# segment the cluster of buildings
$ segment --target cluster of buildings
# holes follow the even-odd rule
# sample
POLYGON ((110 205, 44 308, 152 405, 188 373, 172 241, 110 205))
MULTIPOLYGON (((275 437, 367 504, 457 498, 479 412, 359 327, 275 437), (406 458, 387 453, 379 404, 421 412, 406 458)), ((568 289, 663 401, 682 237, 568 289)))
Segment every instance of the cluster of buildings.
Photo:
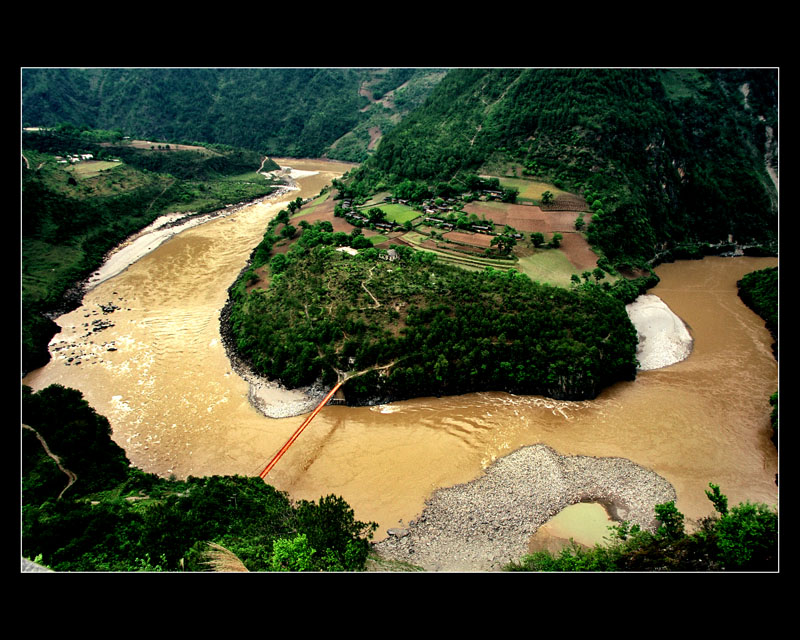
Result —
POLYGON ((67 164, 72 163, 72 164, 93 159, 93 154, 89 153, 83 154, 68 154, 66 158, 59 156, 56 157, 59 164, 67 164))

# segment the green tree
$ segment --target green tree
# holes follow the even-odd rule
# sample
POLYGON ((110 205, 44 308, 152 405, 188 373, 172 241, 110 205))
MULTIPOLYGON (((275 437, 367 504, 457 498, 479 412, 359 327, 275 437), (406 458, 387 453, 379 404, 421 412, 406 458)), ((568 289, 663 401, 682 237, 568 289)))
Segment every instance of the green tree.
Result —
POLYGON ((491 241, 491 246, 497 246, 499 252, 505 254, 509 253, 516 244, 516 239, 511 235, 505 233, 494 237, 491 241))
POLYGON ((727 515, 728 511, 728 506, 727 497, 722 494, 719 486, 712 483, 709 483, 711 490, 706 490, 705 493, 714 506, 716 511, 723 516, 727 515))
POLYGON ((554 195, 548 189, 541 194, 540 203, 546 205, 552 203, 554 199, 554 195))
POLYGON ((552 238, 550 242, 551 247, 556 248, 560 246, 561 241, 563 237, 561 233, 555 232, 557 233, 554 233, 552 238))
POLYGON ((315 567, 320 570, 333 571, 341 570, 352 571, 363 569, 369 549, 369 541, 377 527, 377 523, 365 523, 356 520, 352 509, 341 497, 330 495, 320 499, 318 504, 311 501, 302 500, 296 505, 295 526, 300 533, 306 534, 308 546, 318 551, 312 556, 315 567))
POLYGON ((270 271, 272 275, 276 275, 282 273, 286 268, 288 264, 289 260, 285 254, 276 254, 271 258, 269 263, 270 271))
POLYGON ((293 237, 296 232, 296 228, 290 224, 286 224, 281 231, 281 237, 289 239, 293 237))
POLYGON ((444 354, 440 353, 434 365, 433 369, 434 375, 437 381, 442 382, 446 378, 449 367, 449 363, 447 359, 444 354))
POLYGON ((656 505, 655 509, 657 517, 660 523, 657 534, 672 540, 678 539, 684 535, 684 515, 676 509, 674 500, 667 503, 656 505))
POLYGON ((515 187, 507 187, 502 190, 502 194, 501 201, 508 203, 516 203, 519 193, 519 189, 515 187))
POLYGON ((748 502, 734 507, 719 520, 714 529, 716 544, 723 567, 732 570, 762 570, 777 566, 777 546, 778 516, 776 511, 762 504, 753 504, 748 502))
POLYGON ((367 214, 368 220, 372 223, 380 222, 386 219, 386 213, 381 209, 377 207, 373 207, 368 210, 367 214))
POLYGON ((271 559, 271 571, 310 571, 315 569, 313 557, 317 551, 308 544, 307 534, 299 534, 291 539, 281 538, 274 541, 271 559))
POLYGON ((533 232, 530 234, 530 238, 535 247, 538 248, 542 246, 545 242, 544 235, 540 232, 533 232))

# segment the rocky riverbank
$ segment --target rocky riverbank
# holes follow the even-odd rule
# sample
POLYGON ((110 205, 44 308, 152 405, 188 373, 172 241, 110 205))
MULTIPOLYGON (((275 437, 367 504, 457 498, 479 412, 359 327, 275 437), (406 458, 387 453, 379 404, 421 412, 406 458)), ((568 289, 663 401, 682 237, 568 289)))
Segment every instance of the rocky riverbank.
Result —
POLYGON ((528 552, 528 542, 538 528, 566 507, 579 502, 596 502, 602 504, 613 519, 637 524, 644 529, 655 530, 655 505, 676 499, 676 492, 670 483, 657 474, 624 458, 598 458, 583 456, 563 456, 545 445, 533 445, 518 450, 492 464, 481 477, 471 482, 437 490, 427 502, 422 514, 405 529, 392 529, 386 539, 373 545, 374 550, 384 559, 410 563, 431 572, 474 572, 497 571, 511 561, 517 561, 528 552))

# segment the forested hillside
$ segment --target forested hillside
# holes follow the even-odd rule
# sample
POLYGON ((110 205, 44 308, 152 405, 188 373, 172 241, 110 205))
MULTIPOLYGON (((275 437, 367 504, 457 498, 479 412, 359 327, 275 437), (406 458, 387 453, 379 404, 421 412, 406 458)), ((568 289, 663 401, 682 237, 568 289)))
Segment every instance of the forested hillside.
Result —
POLYGON ((422 102, 444 73, 436 70, 392 69, 237 69, 25 69, 22 73, 23 126, 53 126, 63 122, 100 129, 120 129, 133 136, 159 140, 196 141, 227 144, 271 155, 298 157, 328 157, 349 161, 363 161, 379 137, 392 128, 404 114, 422 102))
POLYGON ((409 179, 433 184, 477 171, 501 175, 515 170, 586 196, 594 212, 588 238, 614 262, 650 259, 660 250, 687 242, 736 242, 742 244, 774 244, 777 236, 777 192, 766 166, 777 168, 777 70, 460 69, 450 71, 424 104, 383 139, 376 153, 355 174, 350 186, 354 192, 367 192, 409 179))
POLYGON ((22 389, 21 496, 22 555, 57 571, 207 571, 212 570, 249 571, 358 571, 364 568, 376 524, 356 521, 353 510, 342 498, 331 494, 316 501, 294 501, 259 478, 236 476, 190 477, 183 481, 161 478, 132 467, 123 450, 111 440, 109 420, 95 412, 77 390, 53 385, 35 393, 28 386, 22 389), (214 559, 220 549, 229 558, 222 568, 214 559))

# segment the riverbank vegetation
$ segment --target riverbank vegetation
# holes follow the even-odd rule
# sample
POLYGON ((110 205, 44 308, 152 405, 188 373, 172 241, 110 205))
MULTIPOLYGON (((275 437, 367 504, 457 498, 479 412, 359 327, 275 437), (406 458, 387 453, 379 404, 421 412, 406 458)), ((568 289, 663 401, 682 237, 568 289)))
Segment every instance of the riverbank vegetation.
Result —
MULTIPOLYGON (((90 407, 79 391, 53 385, 35 393, 28 387, 22 388, 22 556, 56 571, 364 571, 368 565, 371 538, 378 525, 357 521, 352 510, 342 498, 331 494, 316 501, 293 501, 260 479, 237 476, 190 477, 183 481, 161 478, 132 468, 122 449, 111 440, 109 422, 90 407)), ((589 549, 574 545, 554 554, 545 551, 529 555, 505 568, 510 571, 769 571, 777 570, 777 512, 765 505, 745 503, 729 508, 720 488, 711 484, 707 494, 717 513, 702 520, 694 533, 685 532, 683 516, 671 502, 655 508, 660 527, 653 534, 625 524, 610 528, 614 536, 609 543, 589 549)), ((389 565, 381 564, 382 570, 395 570, 389 565)))
POLYGON ((558 553, 542 551, 524 556, 519 562, 508 564, 507 571, 741 571, 778 571, 778 511, 766 505, 748 502, 729 508, 726 497, 713 482, 706 493, 715 510, 715 514, 702 519, 696 532, 686 533, 683 514, 675 508, 674 502, 657 505, 655 512, 661 526, 654 532, 644 531, 627 523, 609 528, 614 536, 609 543, 589 548, 574 543, 558 553))
MULTIPOLYGON (((746 275, 737 283, 739 295, 743 302, 763 319, 774 340, 772 347, 774 355, 777 361, 779 348, 778 342, 779 298, 779 274, 778 267, 773 267, 752 272, 746 275)), ((770 419, 773 431, 772 439, 777 448, 778 442, 778 390, 769 398, 772 409, 770 419)))
MULTIPOLYGON (((44 314, 66 310, 70 303, 65 298, 69 290, 98 267, 107 252, 166 212, 205 213, 223 208, 227 205, 265 196, 275 190, 277 182, 256 173, 264 159, 254 152, 220 146, 180 148, 166 144, 143 145, 124 140, 121 132, 82 130, 69 125, 43 131, 23 133, 21 186, 22 202, 21 230, 22 370, 27 372, 48 362, 47 344, 57 328, 44 314)), ((274 162, 267 160, 262 170, 278 169, 274 162)))
POLYGON ((221 547, 234 556, 241 571, 356 571, 364 568, 369 551, 369 541, 378 525, 356 521, 352 508, 340 497, 331 494, 316 501, 294 501, 259 478, 231 476, 190 477, 183 481, 160 478, 131 467, 122 449, 111 440, 109 422, 90 407, 80 392, 54 384, 36 393, 23 386, 22 401, 22 524, 22 555, 56 571, 212 571, 215 550, 221 547))
POLYGON ((778 284, 778 266, 746 274, 737 284, 739 292, 739 296, 745 304, 761 317, 776 342, 774 349, 777 358, 778 308, 779 291, 778 284))

